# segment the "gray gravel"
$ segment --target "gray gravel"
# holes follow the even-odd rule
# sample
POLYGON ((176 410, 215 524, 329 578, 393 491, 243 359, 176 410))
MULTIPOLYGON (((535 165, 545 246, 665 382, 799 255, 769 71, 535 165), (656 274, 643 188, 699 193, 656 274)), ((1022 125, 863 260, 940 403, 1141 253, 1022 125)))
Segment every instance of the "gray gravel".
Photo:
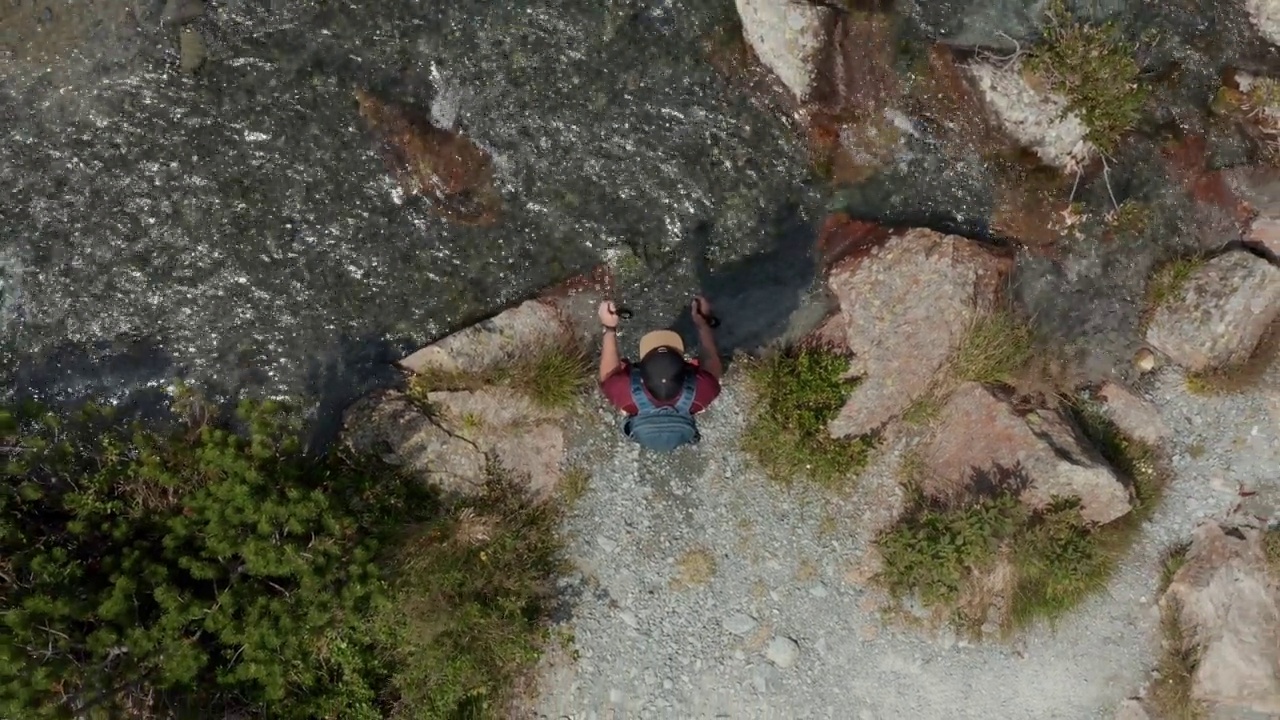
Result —
MULTIPOLYGON (((1158 651, 1157 614, 1153 601, 1161 552, 1186 537, 1200 519, 1226 511, 1239 500, 1238 484, 1259 492, 1251 502, 1260 507, 1280 500, 1280 395, 1273 391, 1214 398, 1188 395, 1180 371, 1166 368, 1143 387, 1175 433, 1168 447, 1177 478, 1105 595, 1096 596, 1053 628, 1037 627, 1010 645, 972 645, 949 632, 912 629, 884 623, 874 609, 875 590, 853 572, 876 530, 891 518, 899 498, 893 472, 909 438, 886 448, 851 491, 829 494, 806 487, 783 489, 766 481, 737 448, 746 401, 733 381, 704 421, 704 446, 660 461, 603 432, 584 444, 583 458, 598 458, 590 488, 567 523, 577 572, 562 583, 575 598, 566 629, 573 633, 572 652, 555 652, 545 663, 539 712, 546 718, 679 717, 896 719, 901 718, 1110 718, 1121 702, 1140 691, 1158 651), (705 585, 677 590, 681 558, 691 550, 707 550, 715 559, 715 573, 705 585)), ((613 422, 602 410, 601 428, 613 422)))

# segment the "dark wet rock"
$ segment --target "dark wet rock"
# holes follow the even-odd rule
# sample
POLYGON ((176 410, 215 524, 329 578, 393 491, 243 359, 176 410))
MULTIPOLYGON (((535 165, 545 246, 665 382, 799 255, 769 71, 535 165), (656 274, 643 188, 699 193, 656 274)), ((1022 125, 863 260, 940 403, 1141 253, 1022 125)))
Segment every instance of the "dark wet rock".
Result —
POLYGON ((1219 247, 1228 242, 1239 238, 1243 227, 1251 219, 1252 211, 1230 182, 1231 171, 1213 170, 1208 167, 1206 141, 1200 137, 1189 137, 1164 145, 1162 156, 1170 177, 1184 189, 1194 203, 1194 212, 1189 230, 1198 240, 1201 246, 1207 249, 1219 247))
POLYGON ((1174 362, 1193 372, 1218 370, 1240 365, 1248 361, 1274 321, 1280 316, 1280 270, 1264 259, 1245 251, 1230 251, 1210 260, 1196 270, 1185 283, 1181 296, 1156 309, 1147 331, 1146 340, 1151 346, 1167 355, 1174 362))
POLYGON ((1239 716, 1243 713, 1263 714, 1271 718, 1280 714, 1280 578, 1268 571, 1264 523, 1244 513, 1236 513, 1220 521, 1208 521, 1195 529, 1183 565, 1178 569, 1160 601, 1161 609, 1176 619, 1184 646, 1169 650, 1189 653, 1198 659, 1192 681, 1192 697, 1206 704, 1211 717, 1239 716))
POLYGON ((836 18, 820 63, 811 102, 806 107, 810 140, 816 154, 819 167, 837 184, 857 183, 872 175, 902 152, 905 137, 914 132, 910 120, 901 113, 902 83, 894 66, 895 41, 894 22, 891 15, 882 13, 842 13, 836 18))
POLYGON ((977 316, 994 308, 999 289, 1010 267, 1009 261, 970 240, 923 229, 913 229, 891 238, 861 254, 846 258, 828 276, 828 286, 838 301, 846 348, 854 355, 849 375, 862 378, 839 414, 828 426, 835 438, 876 432, 929 390, 977 316))
POLYGON ((431 199, 442 215, 452 220, 470 224, 489 224, 497 221, 502 201, 494 186, 493 164, 490 155, 459 130, 435 127, 426 116, 400 104, 378 98, 367 90, 358 88, 355 92, 361 115, 381 141, 389 164, 402 190, 408 195, 419 195, 431 199))
MULTIPOLYGON (((1002 51, 1012 51, 1035 41, 1039 38, 1048 19, 1047 12, 1051 4, 1050 0, 909 0, 904 9, 930 37, 958 47, 984 48, 1002 51)), ((1065 4, 1069 11, 1085 20, 1100 22, 1120 17, 1130 12, 1135 4, 1134 0, 1067 0, 1065 4)))
POLYGON ((185 26, 180 33, 179 51, 180 55, 179 68, 183 73, 195 73, 203 66, 207 58, 207 45, 198 30, 185 26))
POLYGON ((201 16, 205 10, 205 0, 167 0, 161 15, 161 22, 170 25, 182 25, 193 21, 201 16))
POLYGON ((797 100, 806 101, 813 92, 819 64, 824 53, 836 13, 834 9, 819 4, 792 0, 736 0, 744 34, 749 44, 764 65, 770 68, 797 100))
POLYGON ((942 501, 954 501, 1000 488, 975 486, 1017 478, 1018 487, 1002 488, 1019 492, 1021 501, 1034 509, 1044 507, 1056 497, 1079 497, 1083 517, 1090 522, 1107 523, 1128 513, 1132 508, 1130 492, 1120 477, 1090 445, 1067 412, 1062 407, 1016 408, 1010 400, 977 383, 964 383, 952 393, 940 415, 930 440, 921 452, 922 465, 921 486, 926 495, 942 501))

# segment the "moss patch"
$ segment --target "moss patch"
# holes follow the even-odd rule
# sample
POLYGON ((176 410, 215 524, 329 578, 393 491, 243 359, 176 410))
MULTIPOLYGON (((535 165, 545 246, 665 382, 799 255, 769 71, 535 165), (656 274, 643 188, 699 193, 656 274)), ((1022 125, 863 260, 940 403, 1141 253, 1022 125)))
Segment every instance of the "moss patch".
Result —
POLYGON ((1084 521, 1077 498, 1063 498, 1036 512, 1020 504, 1017 496, 1027 480, 1015 469, 999 470, 974 482, 985 494, 946 504, 925 498, 911 477, 905 479, 912 498, 907 513, 876 539, 885 567, 876 579, 898 600, 914 597, 925 605, 950 616, 958 626, 976 634, 980 627, 995 620, 1006 633, 1041 619, 1053 621, 1105 586, 1133 539, 1134 533, 1155 507, 1168 476, 1151 446, 1127 438, 1092 405, 1080 401, 1073 412, 1088 437, 1116 469, 1132 481, 1135 500, 1131 514, 1099 528, 1084 521), (1003 576, 999 583, 990 581, 995 574, 1003 576))
POLYGON ((1181 298, 1187 283, 1195 272, 1204 264, 1204 259, 1197 257, 1184 257, 1171 260, 1157 267, 1147 281, 1144 313, 1145 321, 1149 322, 1155 311, 1169 303, 1181 298))
POLYGON ((1126 200, 1120 204, 1119 208, 1111 212, 1107 217, 1108 226, 1114 236, 1135 239, 1143 235, 1149 226, 1153 217, 1153 210, 1149 204, 1133 200, 1126 200))
POLYGON ((748 370, 748 381, 756 395, 756 403, 743 438, 743 449, 756 459, 772 479, 786 484, 802 476, 822 484, 831 484, 851 476, 864 466, 875 444, 872 437, 832 439, 826 426, 839 412, 857 382, 843 378, 849 367, 849 357, 828 349, 797 347, 753 362, 748 370))
POLYGON ((1111 155, 1118 149, 1121 139, 1137 125, 1148 93, 1147 87, 1140 79, 1141 70, 1135 58, 1137 45, 1127 41, 1113 24, 1094 25, 1078 23, 1071 17, 1062 0, 1052 0, 1048 12, 1049 19, 1043 43, 1032 50, 1024 67, 1048 84, 1050 89, 1066 99, 1068 110, 1077 115, 1087 128, 1087 138, 1102 154, 1111 155))

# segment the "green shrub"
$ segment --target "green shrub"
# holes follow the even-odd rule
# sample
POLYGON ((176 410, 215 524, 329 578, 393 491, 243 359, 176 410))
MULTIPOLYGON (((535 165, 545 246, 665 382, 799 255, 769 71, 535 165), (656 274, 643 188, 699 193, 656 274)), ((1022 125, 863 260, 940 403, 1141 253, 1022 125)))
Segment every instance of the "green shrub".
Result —
POLYGON ((398 580, 394 587, 393 601, 383 605, 374 620, 381 636, 393 639, 396 671, 392 683, 398 699, 393 717, 411 720, 500 717, 512 683, 538 660, 545 637, 545 623, 555 599, 553 578, 560 567, 559 510, 555 505, 526 503, 522 490, 496 469, 483 494, 457 508, 447 516, 416 528, 396 559, 398 580))
POLYGON ((974 571, 986 568, 1002 544, 1011 537, 1021 524, 1024 512, 1013 494, 1004 493, 963 507, 933 507, 920 503, 878 539, 877 543, 884 561, 884 568, 879 579, 891 593, 899 597, 916 594, 925 605, 932 606, 952 603, 957 600, 965 581, 974 571))
POLYGON ((1035 75, 1047 81, 1051 89, 1066 99, 1068 110, 1076 114, 1087 128, 1087 138, 1102 154, 1111 155, 1117 151, 1121 140, 1137 125, 1149 91, 1146 83, 1140 79, 1141 69, 1136 59, 1137 45, 1127 41, 1113 24, 1093 25, 1077 23, 1070 16, 1061 0, 1055 0, 1049 7, 1049 21, 1044 42, 1032 50, 1025 66, 1035 75))
POLYGON ((1132 482, 1133 509, 1128 515, 1102 526, 1093 526, 1083 519, 1078 498, 1059 498, 1034 513, 1025 509, 1016 498, 1028 480, 1015 468, 997 473, 998 477, 974 479, 973 486, 980 489, 974 496, 948 505, 930 501, 918 493, 906 513, 876 540, 885 564, 877 579, 897 598, 914 596, 927 606, 948 608, 958 602, 968 582, 992 572, 1002 549, 1007 551, 1011 575, 1005 630, 1021 628, 1039 619, 1054 620, 1106 584, 1141 526, 1157 506, 1170 473, 1153 447, 1125 436, 1095 405, 1079 399, 1071 406, 1073 415, 1088 439, 1117 471, 1132 482))
POLYGON ((874 446, 874 437, 838 438, 830 437, 827 425, 839 412, 857 381, 843 379, 850 365, 847 357, 830 349, 798 347, 752 363, 748 380, 758 397, 743 440, 743 448, 759 461, 768 475, 777 481, 788 482, 802 476, 825 485, 847 477, 865 465, 874 446))
POLYGON ((336 451, 313 456, 302 451, 289 416, 275 405, 245 403, 234 424, 201 417, 164 432, 122 425, 96 407, 64 419, 30 408, 0 412, 0 657, 0 716, 16 718, 113 718, 184 713, 205 718, 230 709, 254 718, 336 719, 498 717, 497 702, 513 675, 535 657, 557 545, 550 508, 530 506, 511 487, 497 483, 473 506, 443 506, 435 495, 377 459, 336 451), (495 518, 483 533, 459 533, 476 515, 495 518))

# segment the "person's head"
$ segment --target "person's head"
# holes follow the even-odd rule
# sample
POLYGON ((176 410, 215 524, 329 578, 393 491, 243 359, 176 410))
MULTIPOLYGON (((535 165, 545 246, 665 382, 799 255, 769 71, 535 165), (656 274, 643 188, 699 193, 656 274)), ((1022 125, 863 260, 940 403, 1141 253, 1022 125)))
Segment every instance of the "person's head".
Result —
POLYGON ((653 397, 661 402, 675 399, 682 391, 686 370, 683 341, 677 332, 669 330, 660 330, 646 333, 640 341, 638 370, 644 386, 653 397))

